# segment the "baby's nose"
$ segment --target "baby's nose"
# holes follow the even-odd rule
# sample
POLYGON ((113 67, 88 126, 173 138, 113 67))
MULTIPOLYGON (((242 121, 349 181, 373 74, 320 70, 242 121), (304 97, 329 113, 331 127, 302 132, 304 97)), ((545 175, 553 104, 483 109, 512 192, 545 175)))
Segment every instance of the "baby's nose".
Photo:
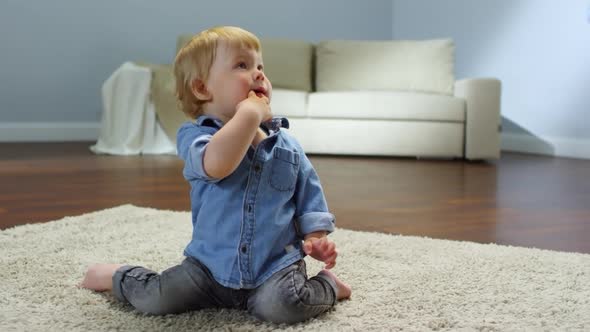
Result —
POLYGON ((255 73, 254 79, 257 80, 264 80, 264 76, 265 77, 263 72, 259 70, 256 70, 255 73))

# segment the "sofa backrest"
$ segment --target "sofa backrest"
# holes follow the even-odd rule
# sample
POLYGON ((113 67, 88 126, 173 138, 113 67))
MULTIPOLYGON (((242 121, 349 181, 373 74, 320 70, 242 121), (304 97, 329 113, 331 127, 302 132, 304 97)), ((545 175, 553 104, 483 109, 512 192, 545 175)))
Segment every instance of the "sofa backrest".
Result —
MULTIPOLYGON (((265 73, 273 85, 273 87, 311 92, 312 90, 312 66, 314 47, 312 43, 303 41, 283 39, 266 39, 262 38, 261 42, 265 73)), ((189 42, 193 35, 189 34, 183 34, 177 37, 176 53, 185 45, 189 42)))
POLYGON ((265 73, 272 83, 273 87, 311 92, 313 87, 313 81, 312 77, 313 73, 312 68, 314 45, 310 42, 282 39, 261 39, 263 60, 264 61, 265 73))
MULTIPOLYGON (((311 92, 315 86, 315 91, 365 91, 369 90, 402 91, 413 91, 452 95, 455 81, 454 72, 454 44, 451 39, 419 40, 369 41, 355 41, 333 40, 321 42, 317 45, 304 41, 280 39, 261 38, 262 50, 266 74, 272 82, 273 87, 311 92), (314 71, 314 52, 316 62, 314 71)), ((189 42, 193 35, 185 34, 178 36, 176 51, 189 42)))
POLYGON ((437 40, 409 41, 340 41, 336 40, 320 42, 316 49, 316 91, 393 90, 414 91, 452 95, 454 84, 454 42, 448 38, 437 40))

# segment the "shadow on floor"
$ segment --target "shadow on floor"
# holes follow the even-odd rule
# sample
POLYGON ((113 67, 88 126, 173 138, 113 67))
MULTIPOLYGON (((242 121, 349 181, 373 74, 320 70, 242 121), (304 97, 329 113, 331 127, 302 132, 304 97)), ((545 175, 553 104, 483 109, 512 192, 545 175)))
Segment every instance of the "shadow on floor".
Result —
POLYGON ((555 156, 555 146, 535 135, 531 132, 509 119, 502 116, 502 151, 509 151, 522 152, 555 156))

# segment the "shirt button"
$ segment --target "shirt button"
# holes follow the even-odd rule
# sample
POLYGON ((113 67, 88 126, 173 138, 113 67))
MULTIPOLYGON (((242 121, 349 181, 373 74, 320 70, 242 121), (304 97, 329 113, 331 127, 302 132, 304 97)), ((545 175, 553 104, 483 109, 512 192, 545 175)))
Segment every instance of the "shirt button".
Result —
POLYGON ((247 246, 245 245, 244 244, 241 248, 241 252, 245 254, 247 251, 247 246))
POLYGON ((261 168, 260 165, 256 164, 254 167, 255 172, 260 172, 261 168))

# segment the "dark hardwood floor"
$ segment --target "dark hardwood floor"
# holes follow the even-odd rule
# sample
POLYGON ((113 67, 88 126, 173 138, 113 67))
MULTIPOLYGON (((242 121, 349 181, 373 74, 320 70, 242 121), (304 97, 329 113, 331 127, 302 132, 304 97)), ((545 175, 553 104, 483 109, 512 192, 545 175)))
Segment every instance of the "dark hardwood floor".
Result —
MULTIPOLYGON (((501 160, 489 163, 454 160, 418 160, 410 158, 383 158, 316 156, 310 157, 321 178, 330 208, 337 218, 337 226, 342 228, 438 238, 531 247, 556 250, 590 253, 590 161, 508 153, 503 153, 501 160)), ((117 156, 95 155, 88 150, 89 142, 70 143, 0 143, 0 229, 27 223, 44 222, 128 203, 140 206, 178 210, 189 210, 188 187, 181 174, 182 162, 175 156, 117 156)))

